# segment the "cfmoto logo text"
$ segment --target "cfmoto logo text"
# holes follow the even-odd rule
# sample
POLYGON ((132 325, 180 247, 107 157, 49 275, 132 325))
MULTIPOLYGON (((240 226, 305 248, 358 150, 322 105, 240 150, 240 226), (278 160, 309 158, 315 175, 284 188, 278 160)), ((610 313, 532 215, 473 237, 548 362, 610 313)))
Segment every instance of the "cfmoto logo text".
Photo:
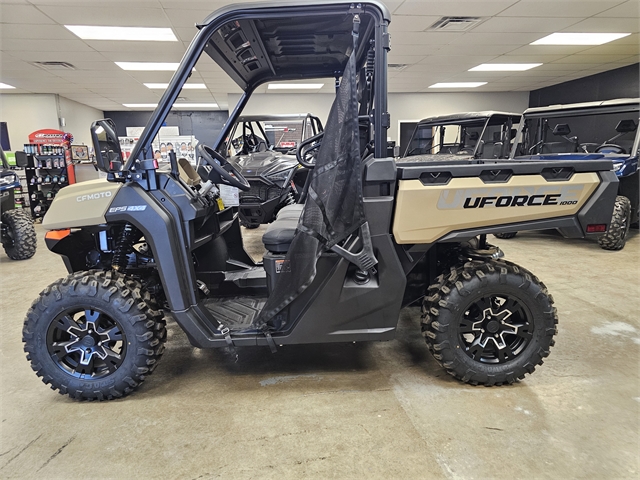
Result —
POLYGON ((76 197, 77 202, 82 202, 92 200, 97 200, 102 198, 111 197, 113 192, 109 191, 104 191, 102 192, 97 192, 95 193, 78 196, 76 197))
POLYGON ((462 209, 513 207, 526 207, 572 205, 577 204, 585 185, 568 185, 566 186, 516 187, 502 187, 463 189, 456 190, 452 189, 443 190, 440 195, 437 206, 439 210, 454 209, 462 209))

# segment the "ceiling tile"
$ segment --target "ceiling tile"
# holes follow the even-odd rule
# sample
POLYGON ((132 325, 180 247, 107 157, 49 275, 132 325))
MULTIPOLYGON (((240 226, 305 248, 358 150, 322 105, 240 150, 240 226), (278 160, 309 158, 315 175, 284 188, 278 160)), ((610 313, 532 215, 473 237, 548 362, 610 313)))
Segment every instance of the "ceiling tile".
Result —
POLYGON ((393 50, 388 57, 388 63, 395 64, 405 64, 410 65, 418 63, 427 56, 425 55, 420 55, 416 56, 412 55, 407 55, 393 54, 393 50))
POLYGON ((614 17, 625 18, 636 17, 636 18, 640 16, 640 3, 636 0, 628 0, 626 2, 608 9, 597 15, 599 17, 614 17))
POLYGON ((40 10, 60 24, 75 25, 104 25, 109 26, 170 27, 170 21, 161 8, 147 8, 131 5, 135 2, 129 2, 121 8, 98 6, 80 6, 72 8, 61 8, 57 5, 46 5, 40 6, 40 10))
POLYGON ((589 18, 576 23, 562 30, 566 32, 587 32, 624 33, 638 33, 640 30, 640 24, 637 17, 635 18, 589 18))
POLYGON ((424 15, 393 15, 389 30, 392 35, 396 32, 416 32, 423 31, 428 28, 440 19, 442 16, 424 15))
POLYGON ((622 45, 614 43, 592 47, 579 53, 584 54, 617 54, 640 55, 640 45, 622 45))
POLYGON ((629 57, 628 55, 597 55, 579 54, 577 55, 567 56, 561 59, 557 60, 552 63, 556 64, 604 64, 613 62, 623 60, 629 57))
POLYGON ((177 54, 181 56, 185 53, 185 48, 181 42, 162 42, 140 41, 107 41, 93 40, 84 42, 95 51, 102 52, 121 52, 125 51, 137 54, 142 61, 145 56, 150 53, 165 53, 169 55, 177 54))
POLYGON ((484 33, 482 32, 476 33, 472 31, 455 38, 451 43, 453 44, 474 45, 515 45, 519 46, 532 42, 545 35, 534 33, 517 33, 513 32, 501 33, 484 33))
POLYGON ((398 32, 391 37, 391 42, 392 48, 396 45, 443 45, 451 43, 457 39, 462 38, 464 34, 459 32, 398 32))
POLYGON ((581 21, 581 18, 556 18, 534 17, 521 18, 505 17, 494 17, 473 28, 473 33, 487 32, 491 33, 512 32, 524 33, 541 32, 548 33, 558 31, 581 21))
POLYGON ((426 2, 422 0, 407 0, 393 13, 401 15, 426 15, 449 16, 475 16, 486 17, 495 15, 514 4, 517 0, 491 1, 493 0, 473 1, 470 0, 464 1, 457 0, 453 1, 430 1, 426 2))
POLYGON ((32 5, 23 5, 0 3, 0 22, 8 24, 54 24, 55 22, 32 5))
POLYGON ((622 0, 601 0, 595 1, 555 0, 551 1, 541 0, 522 0, 512 6, 501 12, 498 16, 521 17, 551 17, 555 18, 564 17, 590 17, 622 3, 622 0))
POLYGON ((195 25, 203 22, 212 11, 209 9, 193 9, 175 8, 177 9, 167 8, 165 12, 172 25, 176 27, 189 27, 196 31, 195 25))
POLYGON ((508 55, 561 55, 565 56, 582 52, 588 49, 590 46, 578 45, 531 45, 527 44, 508 53, 508 55))
POLYGON ((487 45, 470 43, 463 45, 458 44, 454 45, 447 45, 439 46, 437 50, 437 55, 467 55, 471 56, 476 55, 500 55, 505 54, 513 50, 518 47, 511 45, 487 45))
POLYGON ((93 50, 81 40, 49 40, 43 41, 40 39, 4 39, 1 47, 3 51, 22 51, 45 52, 89 51, 93 50))
POLYGON ((67 29, 60 25, 15 24, 4 23, 0 25, 0 37, 3 43, 7 39, 32 39, 55 40, 78 40, 78 38, 67 29))

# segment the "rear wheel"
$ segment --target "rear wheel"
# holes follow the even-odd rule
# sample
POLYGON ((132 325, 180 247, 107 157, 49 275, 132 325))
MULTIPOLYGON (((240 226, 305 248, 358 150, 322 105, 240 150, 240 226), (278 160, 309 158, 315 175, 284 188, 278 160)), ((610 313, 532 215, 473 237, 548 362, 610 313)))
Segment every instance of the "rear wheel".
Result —
POLYGON ((472 384, 495 385, 510 384, 534 371, 535 367, 542 364, 554 342, 553 337, 556 332, 557 316, 553 301, 546 288, 534 275, 513 263, 502 260, 471 261, 457 268, 452 268, 448 275, 441 275, 435 284, 430 286, 423 303, 423 319, 422 330, 431 353, 438 362, 448 373, 464 382, 472 384))
POLYGON ((9 257, 14 260, 22 260, 31 258, 35 255, 37 243, 37 238, 34 226, 30 216, 25 210, 13 209, 2 214, 3 233, 2 240, 4 250, 9 257))
POLYGON ((73 274, 52 284, 44 290, 28 312, 23 329, 24 349, 33 369, 45 384, 50 384, 51 388, 78 400, 101 400, 118 398, 133 392, 155 368, 163 352, 166 335, 165 323, 161 312, 157 310, 148 293, 144 292, 140 283, 113 272, 100 272, 92 271, 73 274))
POLYGON ((509 239, 514 238, 517 234, 519 232, 507 232, 505 233, 499 233, 493 234, 496 238, 503 239, 509 239))
POLYGON ((631 221, 631 202, 626 196, 617 196, 615 201, 612 219, 608 232, 601 236, 598 240, 600 247, 606 250, 621 250, 625 245, 631 221))

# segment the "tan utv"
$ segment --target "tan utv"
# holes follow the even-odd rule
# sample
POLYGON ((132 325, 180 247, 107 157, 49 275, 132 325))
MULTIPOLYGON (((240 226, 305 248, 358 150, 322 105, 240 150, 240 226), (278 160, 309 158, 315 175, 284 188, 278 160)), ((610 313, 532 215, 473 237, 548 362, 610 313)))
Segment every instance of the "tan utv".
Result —
POLYGON ((72 185, 61 190, 44 219, 47 247, 63 258, 69 274, 43 290, 27 313, 23 331, 24 347, 33 370, 52 388, 77 399, 113 399, 131 393, 155 370, 166 343, 165 317, 173 318, 197 348, 267 346, 273 350, 292 344, 393 340, 401 307, 422 303, 421 329, 430 352, 448 373, 469 384, 499 385, 514 383, 535 369, 550 352, 558 318, 548 289, 532 272, 502 258, 500 250, 486 242, 486 235, 517 223, 524 229, 561 228, 568 236, 584 237, 594 228, 608 228, 618 183, 610 162, 479 161, 397 162, 387 154, 387 54, 390 48, 388 11, 381 3, 366 1, 359 3, 342 2, 241 4, 220 9, 204 20, 127 162, 122 157, 114 123, 108 120, 97 121, 92 128, 98 168, 107 174, 107 180, 72 185), (250 185, 222 153, 224 140, 256 88, 270 81, 326 78, 339 85, 324 131, 299 144, 296 152, 299 162, 313 168, 306 186, 306 203, 283 208, 262 237, 266 253, 258 264, 244 251, 237 208, 220 203, 216 185, 230 185, 246 191, 250 185), (158 171, 150 145, 202 52, 228 74, 244 92, 214 146, 198 145, 198 156, 207 173, 203 179, 172 154, 170 170, 158 171))

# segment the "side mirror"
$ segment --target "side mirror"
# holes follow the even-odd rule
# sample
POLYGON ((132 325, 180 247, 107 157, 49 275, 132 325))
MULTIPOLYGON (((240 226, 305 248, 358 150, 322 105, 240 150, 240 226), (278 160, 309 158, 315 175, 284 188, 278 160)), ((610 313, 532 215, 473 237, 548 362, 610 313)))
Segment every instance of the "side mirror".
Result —
POLYGON ((571 130, 568 124, 557 124, 552 131, 553 135, 558 136, 566 136, 570 134, 571 130))
POLYGON ((637 127, 633 119, 628 119, 624 120, 621 120, 615 128, 616 132, 621 133, 621 134, 628 133, 636 131, 637 127))
POLYGON ((106 173, 119 171, 122 167, 123 163, 123 159, 119 139, 116 132, 116 126, 112 119, 105 119, 96 121, 92 124, 91 128, 92 142, 93 140, 97 168, 106 173))

